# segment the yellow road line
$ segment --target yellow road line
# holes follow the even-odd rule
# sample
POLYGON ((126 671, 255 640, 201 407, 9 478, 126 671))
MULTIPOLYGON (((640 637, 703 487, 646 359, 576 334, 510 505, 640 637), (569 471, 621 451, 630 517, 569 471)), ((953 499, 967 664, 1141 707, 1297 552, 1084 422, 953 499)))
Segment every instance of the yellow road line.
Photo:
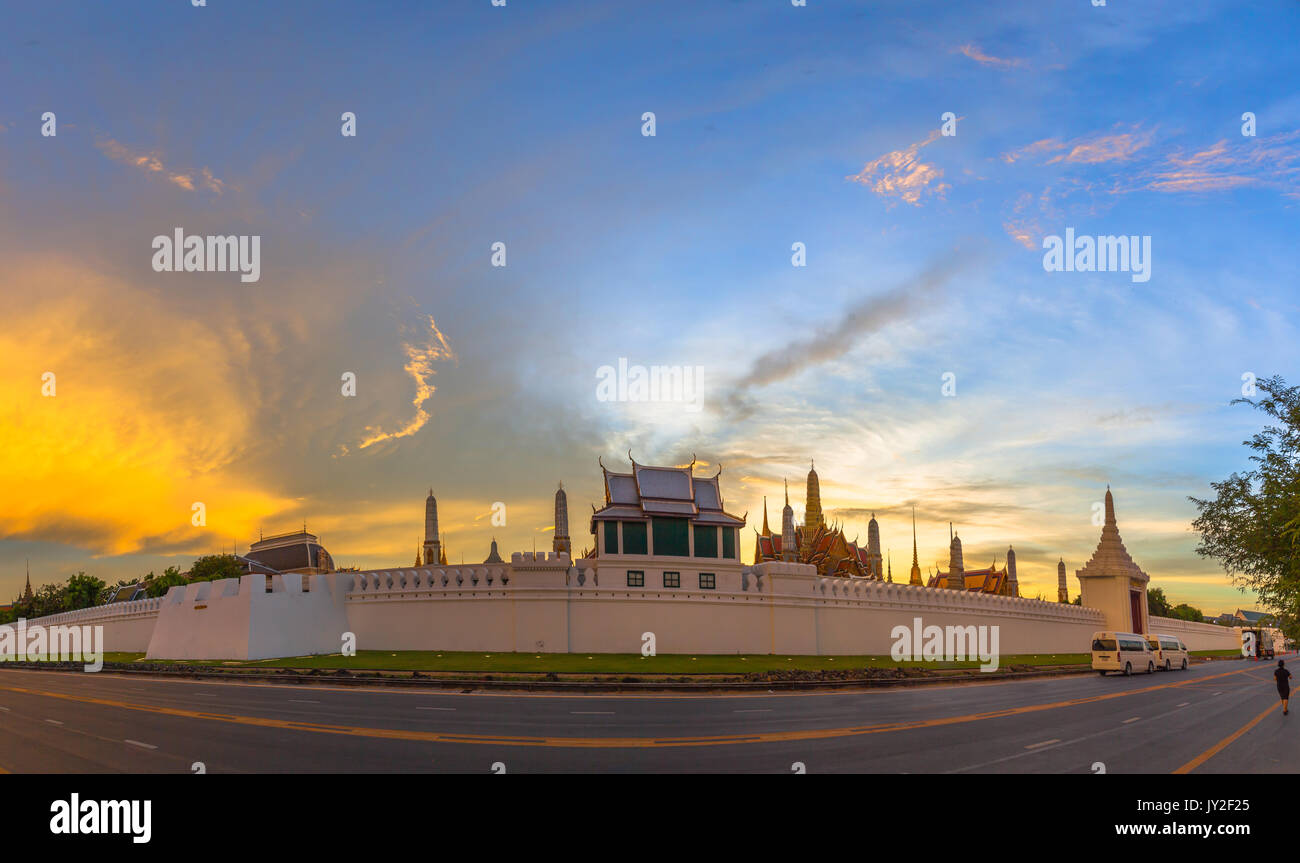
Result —
POLYGON ((1189 773, 1221 751, 1256 725, 1280 705, 1272 704, 1248 723, 1207 750, 1172 772, 1176 774, 1184 774, 1189 773))
MULTIPOLYGON (((1049 703, 1010 708, 982 713, 922 720, 904 721, 867 726, 695 737, 565 737, 497 736, 336 725, 190 710, 1 685, 0 690, 172 716, 252 726, 371 738, 422 742, 572 748, 641 748, 707 746, 802 741, 866 735, 970 723, 1104 701, 1131 695, 1184 686, 1193 680, 1178 682, 1049 703)), ((1212 676, 1219 677, 1242 673, 1233 671, 1212 676)))

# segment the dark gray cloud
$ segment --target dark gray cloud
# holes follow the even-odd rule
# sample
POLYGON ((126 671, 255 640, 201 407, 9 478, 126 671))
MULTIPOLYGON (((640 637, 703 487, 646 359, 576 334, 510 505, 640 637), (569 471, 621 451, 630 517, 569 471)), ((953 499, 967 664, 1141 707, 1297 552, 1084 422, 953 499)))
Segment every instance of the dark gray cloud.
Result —
POLYGON ((726 410, 740 417, 748 415, 755 409, 748 396, 752 390, 789 378, 807 369, 843 356, 864 339, 932 304, 957 271, 973 263, 968 254, 955 251, 933 262, 918 275, 887 291, 872 295, 852 305, 813 332, 764 353, 754 360, 748 371, 729 385, 719 403, 726 410))

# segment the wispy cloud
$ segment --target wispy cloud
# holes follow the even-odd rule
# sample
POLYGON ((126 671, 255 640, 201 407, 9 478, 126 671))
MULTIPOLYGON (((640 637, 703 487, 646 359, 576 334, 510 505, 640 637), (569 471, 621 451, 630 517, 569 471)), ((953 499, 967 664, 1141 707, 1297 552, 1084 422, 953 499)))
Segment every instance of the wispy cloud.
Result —
POLYGON ((1023 159, 1056 154, 1045 163, 1097 164, 1107 162, 1131 160, 1137 153, 1150 145, 1155 133, 1153 129, 1144 130, 1134 124, 1128 131, 1096 133, 1067 140, 1052 138, 1039 140, 1022 148, 1004 153, 1000 156, 1005 163, 1012 164, 1023 159))
POLYGON ((1003 69, 1021 68, 1027 66, 1027 61, 1020 58, 1001 58, 984 53, 980 48, 972 43, 968 43, 953 50, 983 65, 1003 69))
POLYGON ((96 147, 110 159, 158 175, 173 185, 191 192, 200 187, 219 196, 227 189, 225 182, 215 177, 209 168, 203 167, 197 173, 192 171, 177 171, 168 168, 156 152, 135 152, 114 139, 105 138, 96 141, 96 147))
POLYGON ((357 445, 360 450, 382 442, 415 435, 427 422, 431 416, 424 405, 434 394, 436 387, 430 382, 436 372, 433 366, 436 361, 457 359, 437 325, 433 317, 428 315, 428 333, 423 343, 419 345, 404 342, 403 349, 407 359, 404 369, 416 383, 416 392, 412 402, 416 412, 413 417, 396 431, 384 432, 379 427, 371 426, 366 429, 367 436, 357 445))
POLYGON ((1155 166, 1143 176, 1143 188, 1161 192, 1207 192, 1224 191, 1250 186, 1273 188, 1290 197, 1300 196, 1300 130, 1262 138, 1246 138, 1231 144, 1225 139, 1189 155, 1178 149, 1169 154, 1162 164, 1155 166))
POLYGON ((918 154, 922 148, 934 142, 940 135, 940 131, 936 129, 924 139, 913 144, 903 150, 891 151, 866 164, 858 174, 845 177, 850 181, 869 186, 879 196, 897 198, 918 207, 923 194, 943 196, 951 188, 949 184, 938 182, 943 176, 943 170, 933 165, 920 161, 918 154))

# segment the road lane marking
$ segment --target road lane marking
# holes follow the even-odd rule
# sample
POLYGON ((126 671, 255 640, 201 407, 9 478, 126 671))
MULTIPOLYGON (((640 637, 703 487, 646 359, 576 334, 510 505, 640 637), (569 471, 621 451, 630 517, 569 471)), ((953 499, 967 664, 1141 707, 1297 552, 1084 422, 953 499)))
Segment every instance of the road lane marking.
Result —
MULTIPOLYGON (((1057 742, 1051 745, 1041 744, 1041 748, 1020 752, 985 762, 965 766, 945 771, 947 775, 983 769, 990 766, 1074 745, 1091 739, 1113 735, 1114 729, 1107 728, 1102 730, 1062 742, 1057 742)), ((1179 707, 1167 712, 1150 717, 1152 722, 1159 720, 1178 712, 1179 707)))
POLYGON ((10 712, 10 708, 0 706, 0 712, 10 712))
POLYGON ((62 726, 64 723, 60 721, 52 719, 46 719, 45 722, 58 726, 62 726))
POLYGON ((1140 717, 1131 717, 1131 718, 1124 720, 1122 724, 1127 724, 1138 721, 1142 718, 1140 717))
POLYGON ((124 742, 131 745, 151 750, 156 750, 157 746, 130 739, 125 739, 124 742))
POLYGON ((1230 735, 1226 737, 1207 750, 1173 771, 1174 774, 1188 774, 1217 754, 1260 722, 1280 705, 1272 704, 1270 706, 1245 725, 1230 735))
POLYGON ((447 707, 420 706, 415 709, 420 710, 443 711, 455 711, 457 708, 447 707))
POLYGON ((295 703, 320 704, 320 701, 311 700, 293 699, 289 699, 290 702, 295 703))
POLYGON ((1186 706, 1191 703, 1189 702, 1183 702, 1176 706, 1181 707, 1182 707, 1186 706))
MULTIPOLYGON (((516 737, 476 735, 370 727, 330 725, 234 714, 224 714, 127 702, 97 697, 0 685, 1 690, 164 715, 243 725, 390 740, 563 748, 638 748, 711 746, 830 739, 970 723, 1106 701, 1131 695, 1180 687, 1189 680, 1048 703, 1022 706, 976 714, 887 723, 877 725, 750 734, 666 738, 644 737, 516 737)), ((1228 671, 1214 676, 1234 675, 1242 671, 1228 671)))
MULTIPOLYGON (((670 694, 623 691, 582 696, 563 692, 497 691, 484 690, 456 691, 449 689, 437 694, 450 697, 537 699, 571 699, 577 697, 620 700, 698 700, 792 698, 885 697, 911 692, 944 693, 950 689, 970 686, 997 687, 1017 686, 1022 683, 1041 684, 1068 682, 1073 678, 1090 679, 1094 672, 1081 670, 1070 674, 1029 681, 1011 680, 973 680, 965 679, 940 682, 922 689, 900 688, 873 688, 838 690, 784 690, 778 693, 770 689, 764 693, 726 691, 670 694)), ((145 677, 151 684, 196 686, 258 688, 283 688, 287 683, 258 683, 234 680, 223 680, 145 677)), ((428 692, 370 685, 340 686, 310 683, 312 691, 405 696, 426 696, 428 692)), ((1189 678, 1167 686, 1195 685, 1207 680, 1240 672, 1234 671, 1189 678)), ((101 680, 118 680, 139 682, 142 678, 104 670, 96 676, 101 680)), ((67 676, 64 672, 14 668, 10 673, 37 676, 67 676)), ((1214 664, 1208 661, 1194 663, 1192 668, 1198 670, 1214 664)))
POLYGON ((768 708, 764 708, 762 709, 739 709, 733 710, 733 712, 740 713, 763 712, 772 712, 772 709, 768 708))
POLYGON ((1028 745, 1023 748, 1030 750, 1060 742, 1060 739, 1052 739, 1050 740, 1028 745))

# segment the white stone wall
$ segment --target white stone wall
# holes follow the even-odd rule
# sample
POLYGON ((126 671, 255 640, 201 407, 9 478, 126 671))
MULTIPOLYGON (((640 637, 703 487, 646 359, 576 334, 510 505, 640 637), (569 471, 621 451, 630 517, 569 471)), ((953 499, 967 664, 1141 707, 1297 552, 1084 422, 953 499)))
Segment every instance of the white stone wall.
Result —
POLYGON ((103 626, 103 652, 141 652, 146 650, 155 627, 162 599, 154 598, 92 607, 28 620, 28 625, 41 625, 47 627, 59 625, 72 626, 103 626))
POLYGON ((1242 644, 1240 628, 1222 626, 1154 616, 1150 616, 1148 620, 1149 630, 1151 634, 1167 634, 1176 636, 1186 644, 1191 651, 1240 649, 1242 644))
MULTIPOLYGON (((30 623, 104 624, 106 651, 145 651, 157 659, 252 659, 340 652, 343 632, 355 633, 358 649, 508 652, 640 653, 646 633, 653 633, 657 653, 848 655, 889 655, 897 626, 998 626, 1000 655, 1088 652, 1092 633, 1105 627, 1101 611, 1072 605, 845 578, 821 578, 811 566, 777 562, 735 567, 698 561, 640 566, 606 561, 598 573, 590 562, 552 553, 514 554, 510 564, 406 568, 309 576, 305 592, 301 576, 255 576, 174 587, 165 598, 104 606, 44 618, 30 623), (646 587, 627 587, 623 568, 645 569, 646 587), (681 588, 664 588, 658 574, 670 566, 681 573, 681 588), (696 576, 700 570, 717 572, 717 589, 700 590, 696 576)), ((1178 635, 1194 650, 1239 648, 1239 630, 1153 616, 1150 631, 1178 635)))
POLYGON ((657 653, 849 655, 890 654, 896 626, 966 626, 998 626, 1000 654, 1088 652, 1092 633, 1102 628, 1101 612, 1066 604, 949 591, 855 579, 820 578, 810 566, 772 562, 719 576, 717 590, 699 590, 693 577, 696 567, 714 571, 714 563, 680 564, 682 588, 665 588, 647 572, 646 587, 628 587, 621 571, 602 566, 598 586, 595 570, 552 555, 542 559, 516 556, 511 567, 457 567, 396 570, 359 574, 347 599, 348 620, 361 649, 513 652, 640 653, 645 633, 653 633, 657 653))
POLYGON ((274 575, 269 582, 263 573, 172 588, 162 600, 154 633, 148 644, 147 659, 257 659, 340 652, 348 625, 343 598, 351 583, 351 575, 344 572, 325 575, 274 575))

